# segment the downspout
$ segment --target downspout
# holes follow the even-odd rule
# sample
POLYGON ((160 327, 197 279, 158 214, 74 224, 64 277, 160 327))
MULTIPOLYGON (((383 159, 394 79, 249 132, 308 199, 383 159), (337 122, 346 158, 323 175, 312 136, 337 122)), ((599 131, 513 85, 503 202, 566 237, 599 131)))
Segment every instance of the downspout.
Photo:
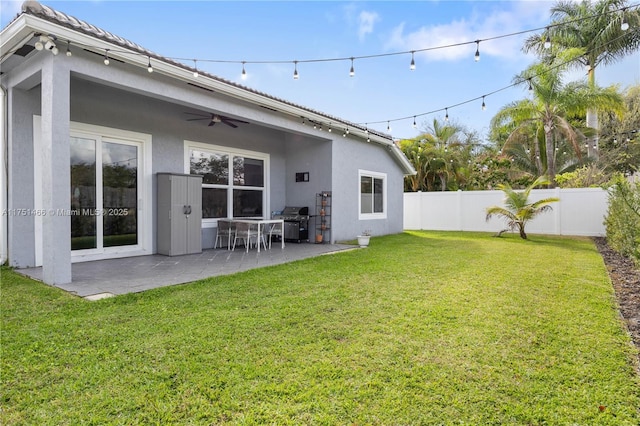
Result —
POLYGON ((8 121, 8 101, 7 92, 4 86, 0 85, 0 177, 0 265, 5 264, 8 258, 8 216, 7 212, 8 204, 8 131, 7 127, 8 121))

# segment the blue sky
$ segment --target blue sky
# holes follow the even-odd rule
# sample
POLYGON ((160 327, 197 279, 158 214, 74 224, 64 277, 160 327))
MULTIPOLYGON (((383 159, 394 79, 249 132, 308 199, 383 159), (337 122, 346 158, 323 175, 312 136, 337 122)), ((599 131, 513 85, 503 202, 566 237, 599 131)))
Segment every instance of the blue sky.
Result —
MULTIPOLYGON (((416 70, 409 71, 411 54, 355 60, 355 76, 349 77, 350 60, 298 64, 299 80, 293 80, 293 61, 377 55, 430 48, 494 37, 542 27, 549 23, 549 11, 552 1, 333 1, 304 2, 300 1, 105 1, 41 1, 51 7, 137 43, 161 55, 172 58, 198 59, 198 68, 281 98, 358 123, 382 122, 368 126, 386 132, 388 119, 393 137, 406 138, 415 136, 435 118, 444 118, 444 112, 420 116, 424 113, 441 109, 487 94, 510 85, 514 76, 533 62, 535 58, 521 52, 522 41, 528 34, 479 43, 481 60, 474 62, 475 43, 455 48, 438 49, 415 54, 416 70), (253 61, 289 61, 283 64, 246 64, 247 80, 241 80, 241 65, 213 63, 206 60, 253 61), (418 130, 412 128, 413 118, 393 122, 396 118, 417 116, 418 130)), ((447 110, 451 119, 485 135, 494 112, 507 103, 527 96, 526 89, 511 88, 485 98, 486 110, 481 110, 481 100, 447 110)), ((595 74, 599 85, 619 84, 623 88, 640 82, 640 51, 616 64, 599 68, 595 74)), ((21 3, 1 0, 1 22, 2 28, 16 15, 21 3)), ((572 76, 580 79, 585 72, 575 71, 572 76)))

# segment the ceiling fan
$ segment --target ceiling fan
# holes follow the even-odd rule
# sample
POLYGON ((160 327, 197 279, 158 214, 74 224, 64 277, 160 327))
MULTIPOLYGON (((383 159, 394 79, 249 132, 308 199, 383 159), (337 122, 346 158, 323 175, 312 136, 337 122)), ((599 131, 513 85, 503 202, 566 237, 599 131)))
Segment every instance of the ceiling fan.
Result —
POLYGON ((209 127, 213 126, 217 123, 223 123, 233 128, 237 128, 239 126, 233 123, 237 123, 250 124, 246 121, 236 119, 222 115, 218 114, 201 114, 197 113, 185 112, 185 114, 193 115, 199 118, 190 118, 186 120, 189 121, 208 120, 210 121, 208 125, 209 127))

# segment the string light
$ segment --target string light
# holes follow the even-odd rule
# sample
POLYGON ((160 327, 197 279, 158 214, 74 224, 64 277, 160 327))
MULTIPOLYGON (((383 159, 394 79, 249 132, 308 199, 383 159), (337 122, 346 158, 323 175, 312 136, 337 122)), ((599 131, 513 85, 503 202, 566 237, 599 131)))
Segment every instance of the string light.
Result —
POLYGON ((299 78, 298 70, 297 69, 297 65, 298 61, 294 61, 294 69, 293 78, 294 80, 298 80, 299 78))
POLYGON ((196 78, 198 78, 199 75, 197 67, 197 61, 196 59, 192 60, 194 61, 194 69, 193 76, 196 78))
POLYGON ((391 122, 387 121, 387 131, 390 132, 391 130, 390 123, 391 122))
POLYGON ((72 55, 72 53, 70 49, 70 43, 71 45, 70 41, 67 41, 66 55, 67 57, 71 57, 72 55))
POLYGON ((245 61, 242 62, 242 67, 241 78, 246 81, 247 75, 245 68, 245 61))
POLYGON ((449 122, 447 121, 449 121, 448 108, 445 108, 445 113, 446 111, 445 117, 445 121, 449 122))
POLYGON ((482 96, 482 104, 481 108, 484 112, 486 110, 485 97, 486 96, 482 96))
POLYGON ((551 41, 549 33, 549 27, 547 27, 546 30, 546 38, 544 43, 544 47, 545 49, 549 49, 551 46, 551 41))
MULTIPOLYGON (((294 62, 295 72, 297 75, 297 62, 319 62, 343 60, 347 59, 351 60, 350 77, 355 75, 354 63, 355 59, 364 59, 412 53, 410 69, 415 71, 415 52, 427 51, 459 46, 476 42, 476 53, 474 58, 477 62, 480 56, 478 44, 482 41, 493 40, 539 30, 543 28, 531 29, 515 33, 502 35, 486 39, 441 46, 412 50, 408 52, 400 52, 363 56, 353 56, 346 58, 322 59, 312 59, 294 62)), ((59 52, 53 41, 56 37, 51 35, 47 36, 37 34, 41 38, 35 43, 36 50, 43 50, 45 47, 55 55, 59 52), (46 41, 50 42, 51 46, 43 44, 46 41)), ((566 22, 553 24, 546 27, 547 32, 544 44, 547 49, 550 42, 549 31, 550 27, 562 26, 604 15, 600 13, 595 15, 566 22)), ((604 14, 621 13, 621 28, 624 32, 630 27, 625 18, 625 12, 628 6, 614 11, 609 11, 604 14)), ((291 61, 241 61, 242 67, 242 79, 246 78, 245 63, 282 63, 291 61)), ((485 97, 507 89, 520 83, 515 83, 481 96, 483 111, 486 107, 485 97)), ((132 52, 124 49, 121 53, 148 56, 148 72, 153 73, 150 54, 132 52)), ((413 115, 413 127, 416 128, 416 117, 434 113, 438 110, 413 115)), ((476 98, 448 106, 456 107, 480 99, 476 98)), ((198 76, 197 59, 191 59, 194 63, 193 75, 198 76)), ((529 91, 533 92, 532 80, 535 76, 527 78, 529 91)), ((408 119, 409 117, 387 120, 387 128, 390 129, 390 122, 408 119)), ((239 61, 224 61, 201 59, 200 61, 235 63, 239 61)), ((105 65, 109 64, 109 49, 105 49, 105 65)), ((72 56, 70 49, 70 41, 67 42, 66 56, 72 56)), ((448 107, 445 110, 445 120, 448 121, 448 107)), ((95 46, 86 46, 85 48, 100 50, 95 46)), ((367 123, 364 134, 369 134, 367 123)), ((348 127, 342 136, 346 136, 349 132, 348 127)), ((170 58, 165 59, 186 60, 179 58, 170 58)), ((577 59, 565 62, 570 63, 577 59)), ((639 5, 633 5, 633 9, 639 5)), ((590 65, 586 68, 590 70, 590 65)))
POLYGON ((626 8, 624 8, 622 9, 621 30, 623 31, 627 31, 629 28, 629 23, 625 21, 625 14, 626 8))

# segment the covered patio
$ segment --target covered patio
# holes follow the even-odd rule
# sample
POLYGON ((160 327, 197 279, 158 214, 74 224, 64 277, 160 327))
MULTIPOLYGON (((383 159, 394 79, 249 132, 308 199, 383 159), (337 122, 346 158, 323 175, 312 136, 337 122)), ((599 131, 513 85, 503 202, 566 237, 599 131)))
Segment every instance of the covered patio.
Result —
MULTIPOLYGON (((57 287, 81 297, 92 300, 190 282, 211 277, 231 274, 252 269, 285 263, 321 255, 353 249, 358 246, 338 244, 287 243, 284 249, 275 246, 269 250, 264 250, 259 253, 254 249, 247 252, 243 249, 232 251, 224 249, 209 249, 197 254, 178 256, 150 255, 76 263, 72 264, 72 283, 58 284, 57 287)), ((41 281, 43 276, 41 267, 16 270, 19 272, 37 280, 41 281)))

